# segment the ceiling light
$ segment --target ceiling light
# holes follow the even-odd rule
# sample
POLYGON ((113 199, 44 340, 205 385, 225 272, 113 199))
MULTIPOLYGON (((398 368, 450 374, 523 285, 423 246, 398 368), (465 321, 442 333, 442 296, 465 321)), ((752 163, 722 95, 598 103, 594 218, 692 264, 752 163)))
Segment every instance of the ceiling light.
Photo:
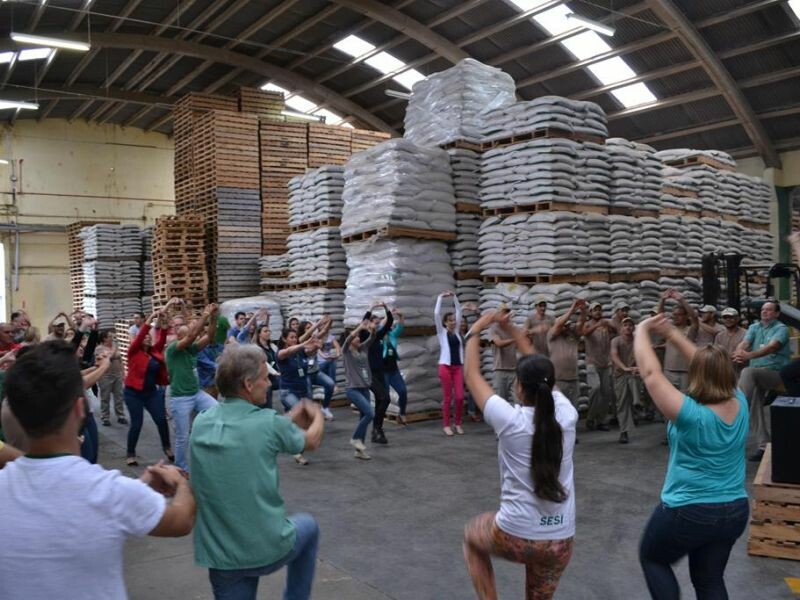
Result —
POLYGON ((567 19, 574 21, 590 29, 609 37, 613 37, 615 33, 615 29, 602 23, 581 16, 574 13, 570 13, 566 15, 567 19))
POLYGON ((11 32, 11 39, 16 42, 33 44, 43 46, 60 48, 78 51, 88 51, 91 47, 88 43, 28 34, 22 33, 17 33, 11 32))
POLYGON ((406 93, 390 89, 384 90, 385 95, 389 96, 389 97, 401 99, 406 101, 410 99, 410 95, 406 93))
POLYGON ((36 110, 39 108, 39 104, 37 103, 26 102, 0 99, 0 110, 7 109, 21 109, 36 110))
POLYGON ((297 118, 322 122, 322 117, 318 116, 291 111, 285 110, 281 112, 282 115, 297 118))
POLYGON ((9 163, 10 162, 6 159, 0 159, 0 164, 4 165, 8 165, 9 163))

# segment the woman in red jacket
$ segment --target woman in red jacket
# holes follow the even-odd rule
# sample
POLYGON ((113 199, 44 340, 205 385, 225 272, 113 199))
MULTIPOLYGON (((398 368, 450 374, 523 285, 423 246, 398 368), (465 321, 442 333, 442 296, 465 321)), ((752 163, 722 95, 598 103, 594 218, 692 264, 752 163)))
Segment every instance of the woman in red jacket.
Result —
POLYGON ((128 372, 125 379, 124 398, 131 420, 127 441, 127 456, 126 463, 130 466, 137 466, 136 447, 143 422, 143 414, 146 409, 157 426, 164 454, 170 461, 174 461, 174 455, 171 449, 166 415, 164 398, 157 386, 166 386, 169 382, 164 356, 168 325, 164 312, 154 312, 141 327, 128 350, 128 372), (158 318, 157 329, 151 332, 151 323, 158 318))

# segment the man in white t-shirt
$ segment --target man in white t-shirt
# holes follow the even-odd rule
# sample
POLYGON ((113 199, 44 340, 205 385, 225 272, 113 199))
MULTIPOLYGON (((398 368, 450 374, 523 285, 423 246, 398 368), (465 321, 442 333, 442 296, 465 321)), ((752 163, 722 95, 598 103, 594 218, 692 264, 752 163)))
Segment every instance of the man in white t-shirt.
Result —
POLYGON ((176 468, 158 465, 149 468, 139 480, 130 479, 115 471, 108 471, 81 458, 78 435, 86 415, 81 374, 73 348, 60 340, 41 344, 24 353, 8 371, 5 388, 10 408, 30 439, 30 451, 0 470, 0 529, 3 533, 3 542, 0 546, 0 597, 5 600, 49 598, 122 599, 127 597, 123 577, 123 545, 128 537, 150 535, 172 537, 187 535, 194 524, 195 504, 190 486, 176 468), (172 496, 169 504, 163 496, 172 496))

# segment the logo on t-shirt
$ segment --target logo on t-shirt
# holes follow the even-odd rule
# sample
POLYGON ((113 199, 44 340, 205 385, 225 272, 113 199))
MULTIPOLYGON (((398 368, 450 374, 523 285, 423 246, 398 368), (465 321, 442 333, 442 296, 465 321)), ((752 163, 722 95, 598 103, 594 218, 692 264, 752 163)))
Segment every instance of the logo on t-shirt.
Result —
POLYGON ((542 516, 540 520, 540 526, 553 526, 562 525, 564 522, 564 515, 557 515, 555 516, 542 516))

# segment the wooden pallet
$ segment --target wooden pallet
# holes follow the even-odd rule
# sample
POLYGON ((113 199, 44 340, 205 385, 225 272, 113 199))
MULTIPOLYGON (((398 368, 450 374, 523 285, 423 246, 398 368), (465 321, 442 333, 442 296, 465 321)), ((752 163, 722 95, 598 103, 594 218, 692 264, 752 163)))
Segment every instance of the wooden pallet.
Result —
POLYGON ((298 290, 302 289, 315 288, 340 289, 346 289, 346 281, 338 280, 321 280, 318 281, 294 282, 290 283, 290 289, 298 290))
POLYGON ((605 273, 592 273, 590 274, 579 274, 571 275, 567 274, 545 275, 483 276, 482 279, 485 284, 514 283, 525 285, 543 284, 570 283, 609 282, 609 274, 605 273))
POLYGON ((292 284, 288 282, 277 284, 278 283, 268 284, 260 284, 260 290, 263 292, 274 292, 287 290, 292 289, 292 284))
POLYGON ((671 268, 661 269, 659 276, 662 277, 701 277, 701 269, 683 268, 679 268, 675 269, 671 268))
POLYGON ((608 214, 613 215, 626 216, 638 218, 650 217, 654 218, 658 218, 660 212, 656 210, 633 208, 614 206, 610 206, 608 214))
POLYGON ((408 326, 403 329, 403 336, 410 337, 426 337, 436 335, 436 330, 435 326, 408 326))
POLYGON ((604 206, 564 202, 543 201, 526 205, 519 205, 504 207, 486 208, 482 209, 483 216, 499 216, 515 214, 527 214, 539 212, 564 211, 585 214, 596 214, 605 215, 609 214, 609 210, 608 206, 604 206))
POLYGON ((667 194, 672 195, 676 197, 697 198, 699 193, 695 191, 686 190, 669 186, 664 186, 661 190, 661 194, 667 194))
POLYGON ((609 283, 624 282, 637 282, 647 280, 658 280, 660 276, 660 271, 651 271, 649 272, 627 273, 611 273, 609 276, 609 283))
POLYGON ((292 226, 289 229, 292 233, 308 231, 314 230, 323 227, 339 227, 341 224, 341 220, 336 218, 329 218, 313 222, 292 226))
POLYGON ((770 443, 765 452, 753 483, 753 499, 748 542, 748 554, 753 555, 794 560, 800 560, 800 485, 772 482, 772 463, 771 458, 772 448, 770 443))
POLYGON ((662 215, 679 216, 684 217, 701 218, 701 211, 697 210, 691 210, 677 209, 669 207, 662 207, 660 212, 662 215))
POLYGON ((675 160, 667 161, 664 163, 671 167, 680 168, 684 168, 703 165, 711 167, 715 169, 729 171, 735 171, 735 167, 726 164, 720 161, 715 160, 705 156, 699 155, 695 155, 675 160))
POLYGON ((381 228, 353 234, 342 238, 342 243, 345 244, 368 240, 374 238, 410 238, 427 240, 452 241, 457 238, 456 232, 446 232, 391 226, 381 228))
POLYGON ((605 144, 605 138, 560 129, 551 127, 536 129, 532 131, 482 143, 481 148, 484 152, 490 149, 518 144, 537 139, 543 139, 547 138, 556 139, 567 139, 580 142, 591 142, 599 144, 605 144))
POLYGON ((470 279, 481 279, 481 275, 480 271, 455 271, 454 276, 457 281, 469 280, 470 279))
POLYGON ((445 150, 454 149, 459 149, 468 150, 479 153, 483 151, 484 145, 479 142, 475 142, 467 140, 456 140, 442 145, 441 148, 445 150))
MULTIPOLYGON (((442 411, 439 409, 433 409, 431 410, 418 412, 408 413, 405 416, 407 422, 410 423, 421 422, 433 420, 440 420, 442 417, 442 411)), ((397 414, 387 414, 386 418, 391 421, 397 422, 397 414)))
POLYGON ((459 213, 482 214, 482 210, 479 204, 475 204, 460 202, 456 202, 456 212, 459 213))
POLYGON ((767 233, 770 229, 770 225, 768 224, 757 223, 743 219, 738 219, 738 223, 744 227, 749 229, 753 229, 761 231, 766 231, 767 233))

